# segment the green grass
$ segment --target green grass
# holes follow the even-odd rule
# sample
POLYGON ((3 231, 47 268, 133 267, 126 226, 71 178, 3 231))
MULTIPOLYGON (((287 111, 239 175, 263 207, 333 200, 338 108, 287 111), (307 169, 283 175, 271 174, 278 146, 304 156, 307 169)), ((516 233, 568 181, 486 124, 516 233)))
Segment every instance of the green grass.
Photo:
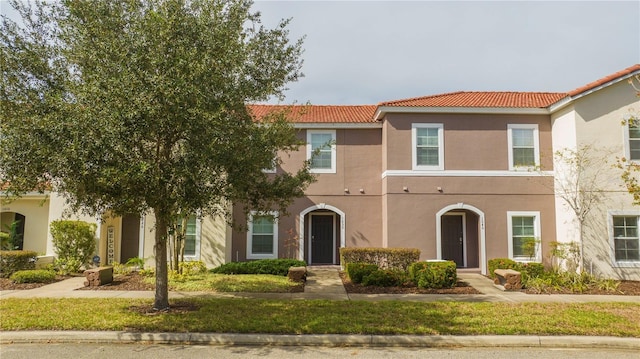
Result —
POLYGON ((191 311, 177 311, 151 315, 138 308, 149 308, 153 301, 124 299, 22 299, 10 298, 0 301, 0 330, 98 330, 166 332, 270 333, 279 334, 359 334, 472 335, 599 335, 629 337, 640 337, 640 303, 583 303, 577 304, 555 303, 480 303, 436 302, 428 303, 387 301, 375 302, 353 301, 229 299, 207 299, 203 298, 173 301, 172 305, 188 305, 196 307, 191 311))
MULTIPOLYGON (((287 277, 283 276, 269 275, 229 275, 221 274, 203 273, 187 276, 189 277, 181 279, 177 276, 170 277, 169 284, 170 290, 175 291, 202 291, 225 292, 252 292, 275 293, 283 293, 290 292, 301 284, 289 281, 287 277)), ((149 283, 153 283, 155 278, 145 278, 149 283)))

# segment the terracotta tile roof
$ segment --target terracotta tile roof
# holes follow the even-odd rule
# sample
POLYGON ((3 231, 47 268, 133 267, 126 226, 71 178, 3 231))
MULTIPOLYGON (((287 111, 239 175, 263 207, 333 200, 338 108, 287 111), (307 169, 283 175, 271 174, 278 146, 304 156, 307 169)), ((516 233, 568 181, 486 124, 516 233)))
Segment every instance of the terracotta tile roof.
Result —
POLYGON ((299 123, 373 123, 377 122, 373 118, 377 105, 296 105, 292 106, 282 105, 249 105, 248 107, 256 119, 260 119, 272 112, 289 110, 292 122, 299 123))
POLYGON ((590 90, 597 87, 605 84, 616 79, 634 73, 632 72, 640 71, 640 64, 637 64, 617 72, 585 85, 569 92, 569 95, 574 96, 590 90))
POLYGON ((567 93, 516 92, 515 92, 454 92, 443 94, 384 102, 379 106, 398 107, 467 107, 490 108, 545 108, 558 101, 563 98, 568 97, 567 93))

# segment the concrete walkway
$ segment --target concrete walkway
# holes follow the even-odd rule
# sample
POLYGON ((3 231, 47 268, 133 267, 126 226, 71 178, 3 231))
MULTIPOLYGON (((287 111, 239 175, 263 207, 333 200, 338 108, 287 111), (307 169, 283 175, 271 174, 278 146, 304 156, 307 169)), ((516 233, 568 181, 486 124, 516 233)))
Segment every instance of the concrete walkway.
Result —
MULTIPOLYGON (((446 336, 384 335, 286 335, 207 333, 146 333, 114 332, 58 331, 0 331, 0 344, 23 343, 63 343, 67 342, 106 343, 125 343, 140 342, 157 344, 262 345, 378 346, 429 347, 524 347, 603 348, 640 350, 640 338, 632 338, 576 336, 446 336)), ((347 294, 342 283, 336 266, 323 267, 309 267, 304 293, 221 293, 199 292, 169 292, 170 298, 206 297, 211 298, 250 298, 308 300, 336 300, 340 301, 359 300, 371 301, 392 300, 429 302, 442 301, 477 302, 558 302, 570 303, 591 302, 640 302, 640 296, 594 295, 530 295, 519 292, 505 292, 494 286, 492 281, 477 273, 459 273, 458 277, 482 293, 453 295, 430 294, 347 294)), ((29 290, 0 291, 0 300, 7 298, 144 298, 153 299, 154 291, 76 290, 83 287, 84 277, 77 277, 29 290)))
MULTIPOLYGON (((319 267, 309 267, 304 293, 220 293, 173 291, 169 293, 170 299, 197 297, 228 298, 251 298, 274 299, 309 300, 354 300, 375 301, 390 300, 427 302, 440 301, 481 302, 540 302, 545 303, 552 302, 575 303, 598 302, 631 302, 640 303, 640 296, 610 295, 562 295, 558 294, 548 295, 536 295, 519 292, 508 292, 498 289, 491 280, 477 273, 459 273, 458 277, 480 292, 480 294, 359 294, 346 292, 338 273, 339 268, 335 266, 319 267)), ((28 290, 14 290, 0 291, 0 299, 11 298, 154 298, 154 291, 81 290, 75 290, 83 287, 84 277, 75 277, 63 281, 28 290)))

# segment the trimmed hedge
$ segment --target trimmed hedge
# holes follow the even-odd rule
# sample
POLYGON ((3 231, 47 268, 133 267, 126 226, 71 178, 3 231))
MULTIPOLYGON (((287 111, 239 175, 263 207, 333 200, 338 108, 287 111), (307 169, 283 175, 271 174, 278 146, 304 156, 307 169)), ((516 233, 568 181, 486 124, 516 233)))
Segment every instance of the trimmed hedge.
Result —
POLYGON ((268 274, 286 276, 290 267, 306 266, 306 262, 301 260, 289 259, 261 259, 263 260, 258 260, 246 262, 231 262, 209 270, 213 273, 226 274, 268 274))
POLYGON ((412 281, 416 284, 418 288, 452 288, 456 286, 457 282, 456 264, 452 261, 442 261, 440 262, 417 262, 411 265, 409 269, 409 275, 412 281))
POLYGON ((379 270, 378 266, 374 264, 364 263, 347 263, 345 267, 346 274, 353 283, 362 283, 364 277, 378 270, 379 270))
POLYGON ((362 285, 367 286, 379 286, 383 287, 398 286, 403 286, 410 282, 409 277, 406 271, 401 270, 397 269, 378 269, 365 276, 362 279, 362 285))
POLYGON ((0 277, 7 278, 17 271, 35 269, 35 266, 37 258, 37 253, 33 251, 15 250, 17 251, 0 251, 0 277))
POLYGON ((411 264, 418 261, 420 256, 420 250, 412 248, 356 248, 350 247, 340 249, 341 262, 344 267, 349 263, 364 263, 373 264, 382 269, 398 269, 406 271, 411 264))
POLYGON ((54 281, 56 276, 55 272, 48 270, 23 270, 13 273, 9 278, 15 283, 48 283, 54 281))

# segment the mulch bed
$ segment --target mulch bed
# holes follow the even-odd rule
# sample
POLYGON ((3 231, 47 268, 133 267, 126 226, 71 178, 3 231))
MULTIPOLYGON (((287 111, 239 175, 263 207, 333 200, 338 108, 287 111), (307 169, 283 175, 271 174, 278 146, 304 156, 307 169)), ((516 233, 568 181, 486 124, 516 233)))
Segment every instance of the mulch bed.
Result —
MULTIPOLYGON (((461 281, 458 282, 456 287, 443 289, 422 289, 415 287, 387 287, 365 286, 353 283, 347 278, 343 271, 339 273, 347 293, 368 294, 481 294, 476 289, 461 281)), ((155 289, 155 285, 144 282, 144 277, 135 272, 128 274, 115 276, 113 282, 109 284, 96 287, 84 287, 78 290, 109 290, 132 291, 151 291, 155 289)), ((567 290, 557 290, 544 293, 537 293, 531 290, 524 289, 523 292, 530 294, 583 294, 606 295, 625 295, 640 296, 640 281, 621 281, 616 292, 610 292, 594 288, 581 293, 573 293, 567 290)), ((50 283, 32 283, 16 284, 7 278, 0 278, 0 290, 26 290, 40 287, 50 283)), ((291 292, 304 292, 304 284, 291 288, 291 292)), ((69 278, 68 276, 58 276, 55 281, 60 281, 69 278)))
POLYGON ((482 294, 478 291, 463 281, 458 281, 456 287, 452 288, 434 289, 422 289, 414 286, 398 287, 388 287, 368 286, 352 283, 347 277, 345 273, 341 271, 340 274, 343 284, 347 293, 364 294, 482 294))
POLYGON ((575 294, 598 295, 621 295, 640 296, 640 281, 632 281, 624 280, 619 282, 620 283, 616 290, 617 291, 610 291, 602 290, 598 288, 590 288, 584 291, 585 292, 576 293, 564 288, 558 289, 550 289, 543 293, 539 293, 531 289, 523 289, 522 291, 528 294, 575 294))
POLYGON ((66 279, 70 278, 70 276, 57 276, 53 282, 45 283, 15 283, 8 278, 0 278, 0 290, 25 290, 37 288, 66 279))

